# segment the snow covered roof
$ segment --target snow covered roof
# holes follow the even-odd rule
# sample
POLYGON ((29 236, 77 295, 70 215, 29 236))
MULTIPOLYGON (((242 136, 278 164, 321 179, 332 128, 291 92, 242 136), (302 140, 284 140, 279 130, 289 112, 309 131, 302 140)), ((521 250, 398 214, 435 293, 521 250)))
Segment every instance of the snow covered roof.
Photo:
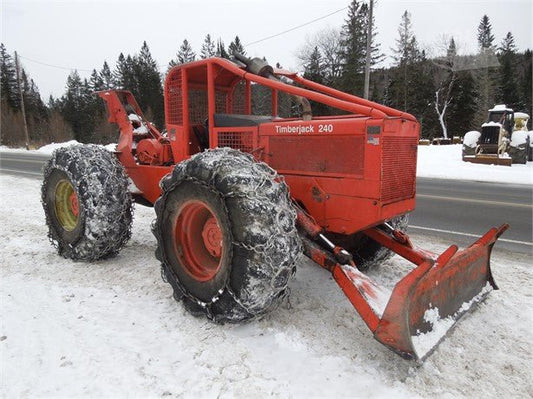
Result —
POLYGON ((515 112, 514 114, 514 118, 517 119, 529 119, 529 115, 523 112, 515 112))
POLYGON ((496 126, 501 128, 502 126, 502 124, 496 122, 490 121, 491 122, 484 123, 483 122, 482 127, 492 126, 496 126))
POLYGON ((500 105, 495 105, 491 110, 490 108, 489 112, 501 112, 505 111, 509 112, 513 112, 513 109, 509 108, 504 104, 498 104, 500 105))

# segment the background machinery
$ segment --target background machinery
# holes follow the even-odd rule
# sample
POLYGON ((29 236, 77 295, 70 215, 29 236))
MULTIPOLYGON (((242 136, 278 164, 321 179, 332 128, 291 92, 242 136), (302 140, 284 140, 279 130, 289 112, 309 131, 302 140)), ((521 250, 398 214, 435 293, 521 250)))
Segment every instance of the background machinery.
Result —
POLYGON ((504 105, 497 105, 489 110, 488 121, 482 125, 482 132, 474 131, 467 132, 464 137, 463 144, 463 160, 467 162, 489 164, 505 165, 509 166, 513 163, 520 163, 524 164, 531 159, 531 135, 527 127, 529 115, 521 112, 516 112, 504 105))

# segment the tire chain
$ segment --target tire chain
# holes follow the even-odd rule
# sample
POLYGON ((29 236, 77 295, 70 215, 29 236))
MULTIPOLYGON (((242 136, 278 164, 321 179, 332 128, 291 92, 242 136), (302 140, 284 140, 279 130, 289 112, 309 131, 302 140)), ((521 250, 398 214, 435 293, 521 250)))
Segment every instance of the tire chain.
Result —
MULTIPOLYGON (((187 290, 173 271, 164 265, 169 262, 165 257, 164 251, 158 245, 158 257, 161 262, 161 276, 163 281, 180 290, 183 297, 178 299, 175 292, 173 297, 177 300, 185 297, 203 309, 208 319, 217 322, 216 316, 210 308, 214 305, 226 291, 231 297, 244 311, 250 315, 249 320, 260 316, 262 312, 256 312, 245 305, 234 292, 230 286, 230 274, 229 272, 222 287, 209 302, 201 301, 187 290)), ((164 193, 156 203, 165 200, 167 193, 171 192, 174 188, 186 181, 191 181, 201 185, 222 199, 223 209, 228 214, 225 200, 234 197, 244 197, 251 201, 255 201, 269 198, 265 197, 252 196, 247 193, 231 193, 223 194, 216 188, 215 181, 218 176, 218 171, 213 172, 208 182, 190 176, 174 181, 170 185, 166 185, 173 179, 174 171, 163 178, 159 184, 164 193)), ((232 244, 254 252, 268 260, 268 267, 275 270, 272 258, 266 254, 268 250, 273 248, 275 236, 271 236, 266 244, 252 245, 233 240, 232 244)), ((268 176, 280 184, 281 189, 288 203, 292 203, 284 178, 266 164, 262 163, 263 168, 268 172, 268 176)), ((258 164, 251 155, 240 151, 227 148, 219 148, 212 150, 205 150, 202 154, 208 152, 217 152, 244 155, 253 163, 254 167, 258 164)), ((155 219, 152 224, 152 231, 159 242, 161 238, 159 220, 155 219)), ((290 287, 285 287, 278 295, 280 301, 290 296, 290 287)), ((292 262, 288 266, 291 270, 291 278, 295 273, 298 256, 294 256, 292 262)), ((255 192, 269 180, 265 177, 250 191, 255 192)), ((285 234, 298 234, 294 223, 291 230, 285 234)), ((290 208, 292 219, 296 220, 296 212, 294 208, 290 208)), ((175 168, 186 168, 185 163, 176 164, 175 168)), ((301 243, 298 239, 298 253, 302 252, 301 243)), ((271 287, 275 288, 273 282, 275 275, 270 282, 271 287)), ((228 220, 230 232, 232 230, 232 223, 228 220)), ((278 213, 275 219, 280 219, 278 213)), ((259 172, 263 174, 265 170, 259 172)))
MULTIPOLYGON (((104 166, 111 166, 111 170, 107 171, 104 180, 100 180, 95 173, 90 173, 84 176, 86 181, 84 186, 87 191, 81 192, 76 186, 76 193, 83 196, 80 200, 88 198, 92 193, 87 190, 95 184, 103 188, 114 187, 122 187, 126 181, 125 191, 127 195, 126 200, 120 204, 118 215, 115 208, 112 218, 116 221, 126 221, 127 225, 119 236, 114 236, 108 240, 103 241, 108 243, 97 251, 105 256, 95 256, 83 257, 84 260, 97 260, 115 255, 131 237, 131 229, 133 218, 133 208, 130 195, 127 189, 128 178, 123 167, 113 154, 100 146, 90 144, 88 145, 75 145, 54 151, 51 158, 43 167, 43 181, 47 180, 52 172, 56 169, 64 172, 72 183, 79 180, 70 169, 73 163, 83 160, 84 166, 75 168, 78 172, 82 170, 89 171, 104 166), (57 163, 58 156, 63 156, 68 158, 67 166, 57 163), (109 153, 108 160, 102 159, 109 153)), ((54 236, 50 227, 47 235, 51 244, 61 253, 59 242, 54 236)), ((46 194, 43 189, 41 196, 41 203, 46 211, 47 208, 46 194)), ((69 244, 71 250, 83 237, 82 235, 77 241, 69 244)), ((47 225, 51 226, 48 213, 45 211, 47 225)), ((74 260, 83 258, 72 254, 74 260)), ((83 228, 87 228, 87 220, 83 228)))

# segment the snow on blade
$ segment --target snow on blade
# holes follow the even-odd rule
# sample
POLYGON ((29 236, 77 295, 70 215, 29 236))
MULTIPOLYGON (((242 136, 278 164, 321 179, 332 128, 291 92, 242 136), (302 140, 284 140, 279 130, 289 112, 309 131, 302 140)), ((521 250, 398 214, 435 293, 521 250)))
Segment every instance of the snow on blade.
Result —
POLYGON ((431 324, 431 329, 427 332, 411 336, 413 347, 419 359, 422 359, 429 354, 432 349, 436 347, 459 317, 466 312, 475 304, 481 301, 484 296, 492 290, 491 284, 487 282, 484 288, 474 297, 468 302, 463 303, 459 309, 454 315, 441 319, 440 317, 438 308, 430 308, 425 312, 423 317, 424 321, 431 324))
POLYGON ((351 280, 354 285, 363 296, 371 308, 378 317, 381 318, 391 296, 391 291, 383 288, 375 284, 369 277, 362 273, 354 267, 350 265, 344 264, 341 267, 346 276, 351 280))

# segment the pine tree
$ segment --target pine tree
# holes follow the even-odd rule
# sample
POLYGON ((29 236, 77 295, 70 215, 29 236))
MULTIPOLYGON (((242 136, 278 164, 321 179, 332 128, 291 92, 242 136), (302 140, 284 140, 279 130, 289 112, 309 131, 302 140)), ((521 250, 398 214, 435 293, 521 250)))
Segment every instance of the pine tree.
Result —
POLYGON ((453 37, 450 40, 450 42, 446 52, 446 56, 448 60, 453 59, 457 56, 457 49, 455 41, 453 37))
POLYGON ((520 101, 516 78, 517 74, 516 69, 517 60, 516 47, 514 43, 514 38, 511 32, 508 32, 499 49, 499 58, 500 62, 499 79, 498 102, 503 103, 516 110, 523 108, 524 104, 520 101))
POLYGON ((324 70, 324 66, 322 56, 317 46, 316 45, 309 58, 308 62, 304 65, 304 78, 311 80, 318 83, 323 83, 325 75, 324 70))
POLYGON ((47 109, 41 98, 37 85, 33 79, 28 75, 23 66, 19 64, 20 82, 20 89, 17 79, 16 66, 14 60, 8 52, 4 44, 0 44, 0 85, 2 116, 1 124, 2 126, 2 143, 13 145, 19 145, 25 142, 24 122, 21 110, 21 102, 20 91, 22 92, 22 96, 24 100, 26 120, 30 142, 41 142, 44 130, 44 126, 47 122, 48 118, 48 114, 47 109))
POLYGON ((494 37, 492 33, 492 27, 488 16, 484 15, 479 23, 477 31, 477 36, 479 51, 478 55, 479 61, 479 68, 475 73, 475 77, 476 83, 479 89, 478 108, 475 118, 476 125, 479 125, 485 121, 487 112, 495 103, 498 91, 497 87, 498 77, 498 72, 497 68, 492 66, 495 55, 495 49, 493 45, 494 37))
POLYGON ((2 42, 0 45, 0 90, 1 98, 12 110, 18 110, 19 106, 19 101, 18 88, 16 76, 16 70, 15 63, 11 56, 7 51, 5 46, 2 42))
MULTIPOLYGON (((522 100, 523 98, 524 108, 528 114, 533 115, 532 89, 533 85, 533 55, 532 51, 528 49, 524 53, 521 58, 521 65, 523 65, 524 69, 523 77, 521 81, 520 88, 522 92, 522 100)), ((531 118, 529 121, 529 130, 533 130, 533 122, 531 118)))
POLYGON ((202 45, 200 53, 200 57, 201 59, 205 59, 210 58, 216 55, 215 47, 215 43, 212 40, 210 34, 207 34, 202 45))
POLYGON ((411 18, 411 14, 406 10, 402 16, 401 24, 398 30, 399 37, 396 41, 396 47, 393 51, 395 55, 394 58, 397 66, 399 66, 415 62, 421 60, 421 53, 419 49, 417 40, 412 30, 411 18))
POLYGON ((104 88, 104 82, 101 75, 95 70, 97 69, 93 69, 89 80, 89 86, 90 88, 93 92, 103 90, 104 88))
POLYGON ((184 39, 182 43, 176 56, 176 59, 169 62, 168 69, 178 65, 194 61, 196 59, 196 55, 189 43, 187 39, 184 39))
MULTIPOLYGON (((304 72, 303 77, 318 83, 323 84, 327 78, 326 75, 326 67, 318 46, 315 46, 314 50, 309 57, 308 62, 304 66, 304 72)), ((321 103, 311 101, 312 108, 313 110, 313 114, 318 116, 323 115, 331 114, 332 110, 327 106, 321 103)))
POLYGON ((219 38, 217 42, 216 51, 216 56, 219 57, 229 59, 230 57, 228 53, 225 48, 224 42, 219 38))
MULTIPOLYGON (((348 11, 348 17, 343 26, 341 34, 342 38, 341 42, 342 48, 342 89, 355 94, 363 92, 364 78, 364 73, 366 61, 366 52, 369 18, 369 9, 367 4, 356 0, 351 1, 348 11)), ((379 46, 374 39, 377 34, 373 17, 372 28, 371 66, 375 65, 382 60, 384 56, 379 52, 379 46)))
POLYGON ((390 73, 390 82, 386 90, 387 102, 394 107, 411 113, 417 117, 422 126, 422 137, 434 137, 439 124, 434 106, 435 94, 436 92, 433 79, 434 66, 427 59, 424 51, 419 49, 417 40, 412 30, 409 11, 405 11, 402 15, 401 21, 398 31, 399 37, 396 41, 397 48, 393 49, 396 67, 390 73))
POLYGON ((484 15, 481 20, 478 26, 478 33, 477 38, 480 51, 488 50, 493 48, 494 35, 492 33, 492 27, 488 16, 484 15))
POLYGON ((103 83, 103 88, 106 89, 112 89, 115 87, 115 83, 113 77, 113 75, 107 62, 108 61, 104 61, 104 63, 100 72, 100 77, 103 83))
POLYGON ((246 51, 245 51, 241 41, 240 40, 238 36, 236 36, 234 40, 235 41, 232 41, 228 47, 228 52, 230 56, 234 56, 236 54, 246 55, 246 51))
POLYGON ((146 42, 144 42, 140 52, 136 58, 136 67, 137 75, 136 79, 138 83, 138 92, 134 93, 140 106, 146 114, 147 118, 149 116, 157 126, 164 126, 164 116, 163 93, 161 77, 159 73, 157 63, 153 58, 146 42))
POLYGON ((73 71, 67 78, 67 89, 65 94, 61 100, 61 113, 66 122, 72 127, 74 138, 78 141, 84 143, 90 143, 92 140, 95 122, 90 103, 91 97, 91 93, 87 79, 82 80, 77 71, 73 71))
POLYGON ((361 93, 363 88, 363 78, 362 73, 364 69, 366 48, 366 42, 364 14, 365 4, 356 0, 351 1, 348 11, 348 18, 345 22, 342 32, 343 59, 342 74, 342 90, 352 93, 361 93))
POLYGON ((137 92, 137 83, 135 77, 135 63, 133 58, 129 54, 126 58, 123 53, 120 53, 117 61, 115 69, 113 73, 113 79, 115 83, 116 88, 129 90, 133 92, 137 92))
POLYGON ((413 66, 423 60, 423 56, 419 49, 416 38, 412 30, 410 13, 406 10, 402 16, 399 30, 398 28, 399 38, 395 40, 397 46, 393 51, 395 55, 394 59, 398 68, 393 79, 391 88, 394 88, 391 99, 396 106, 400 106, 403 110, 409 110, 412 103, 411 97, 416 94, 412 82, 417 79, 418 71, 413 66))

